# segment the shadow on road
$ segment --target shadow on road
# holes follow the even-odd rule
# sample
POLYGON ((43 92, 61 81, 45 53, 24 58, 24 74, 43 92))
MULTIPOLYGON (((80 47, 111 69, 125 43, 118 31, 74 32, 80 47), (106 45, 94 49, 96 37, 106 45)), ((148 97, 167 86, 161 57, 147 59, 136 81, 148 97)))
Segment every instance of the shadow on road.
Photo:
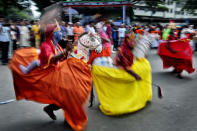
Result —
POLYGON ((62 121, 47 121, 49 122, 45 121, 37 120, 35 120, 31 121, 27 121, 23 122, 19 121, 15 123, 12 123, 12 125, 7 127, 3 127, 5 128, 1 129, 1 131, 72 131, 71 127, 66 123, 62 121))

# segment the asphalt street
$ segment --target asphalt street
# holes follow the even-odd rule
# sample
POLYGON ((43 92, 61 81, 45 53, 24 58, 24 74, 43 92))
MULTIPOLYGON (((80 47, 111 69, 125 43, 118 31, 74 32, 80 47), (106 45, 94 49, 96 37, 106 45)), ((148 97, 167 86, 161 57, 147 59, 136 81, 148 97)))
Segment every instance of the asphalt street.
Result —
MULTIPOLYGON (((195 72, 192 74, 183 73, 184 79, 178 79, 175 75, 171 73, 172 69, 163 70, 162 66, 162 62, 158 55, 156 54, 156 50, 152 50, 148 58, 151 64, 152 70, 153 83, 160 85, 162 88, 164 97, 160 100, 157 96, 157 89, 153 86, 153 98, 151 102, 147 103, 147 106, 143 109, 134 113, 128 114, 126 115, 113 117, 104 115, 99 109, 99 103, 97 98, 92 108, 86 108, 88 117, 88 122, 87 126, 86 131, 197 131, 197 73, 195 72)), ((43 112, 43 108, 45 105, 29 101, 23 100, 21 101, 17 101, 6 104, 0 105, 0 131, 69 131, 73 130, 68 126, 70 125, 64 123, 63 112, 60 110, 56 112, 57 118, 59 118, 55 121, 53 121, 43 112)), ((0 65, 0 102, 6 100, 15 99, 12 76, 10 71, 8 67, 0 65)), ((194 67, 197 68, 197 53, 195 53, 193 58, 194 60, 194 67)))

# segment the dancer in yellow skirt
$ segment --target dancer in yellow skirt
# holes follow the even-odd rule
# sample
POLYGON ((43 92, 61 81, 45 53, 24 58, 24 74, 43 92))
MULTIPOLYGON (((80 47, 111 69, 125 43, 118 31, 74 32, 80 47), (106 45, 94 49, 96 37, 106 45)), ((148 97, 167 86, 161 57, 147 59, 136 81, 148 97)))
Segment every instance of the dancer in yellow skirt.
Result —
POLYGON ((103 113, 107 115, 118 115, 130 113, 141 109, 146 105, 147 101, 153 100, 152 99, 152 84, 151 67, 148 61, 145 57, 148 50, 150 46, 150 44, 147 38, 146 37, 141 35, 141 36, 136 39, 136 44, 133 51, 134 59, 134 61, 131 66, 130 69, 138 75, 140 76, 141 80, 136 80, 136 78, 125 71, 124 69, 108 67, 102 66, 102 64, 98 64, 97 59, 93 62, 92 70, 92 74, 94 86, 96 89, 97 94, 100 104, 100 108, 103 113), (143 47, 142 49, 140 48, 143 47))

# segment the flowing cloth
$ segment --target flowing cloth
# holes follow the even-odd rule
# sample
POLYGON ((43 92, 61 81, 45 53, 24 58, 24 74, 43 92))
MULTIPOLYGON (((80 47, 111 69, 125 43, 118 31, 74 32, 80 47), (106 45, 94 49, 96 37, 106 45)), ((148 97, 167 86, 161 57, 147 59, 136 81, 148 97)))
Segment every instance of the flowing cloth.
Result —
POLYGON ((60 62, 56 65, 51 64, 46 68, 39 67, 33 70, 28 74, 23 74, 19 68, 19 63, 26 66, 32 61, 38 59, 38 55, 35 48, 29 48, 25 49, 20 49, 15 52, 10 62, 9 66, 13 73, 14 87, 17 100, 25 99, 45 104, 55 104, 63 109, 65 118, 69 125, 75 130, 80 130, 84 129, 88 121, 84 107, 83 107, 90 93, 92 85, 92 80, 91 73, 90 69, 87 64, 75 58, 70 58, 66 60, 60 62))
POLYGON ((151 67, 148 61, 144 58, 138 58, 140 59, 135 59, 134 63, 132 64, 131 69, 139 75, 142 79, 143 80, 136 81, 136 79, 122 69, 106 67, 103 66, 93 65, 92 69, 92 73, 93 79, 94 84, 100 104, 100 108, 103 113, 107 115, 118 115, 130 113, 141 109, 146 105, 147 101, 153 100, 152 99, 152 85, 151 87, 152 80, 151 71, 151 67))
POLYGON ((180 39, 182 40, 174 40, 169 43, 166 41, 162 41, 164 42, 160 43, 158 50, 158 54, 161 58, 163 62, 163 68, 166 68, 173 67, 179 72, 183 70, 185 70, 189 73, 191 73, 195 70, 192 65, 192 57, 193 55, 191 46, 189 44, 188 40, 184 39, 180 39), (167 48, 167 44, 169 44, 170 48, 175 51, 174 53, 167 48))

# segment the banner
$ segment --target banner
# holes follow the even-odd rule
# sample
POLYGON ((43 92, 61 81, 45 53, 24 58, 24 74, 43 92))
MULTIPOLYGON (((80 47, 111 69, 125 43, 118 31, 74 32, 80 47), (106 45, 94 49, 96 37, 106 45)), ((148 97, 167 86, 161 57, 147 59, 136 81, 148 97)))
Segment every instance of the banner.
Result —
POLYGON ((64 7, 95 7, 93 6, 98 7, 112 6, 116 7, 125 5, 126 6, 130 6, 132 5, 131 2, 130 2, 127 0, 116 0, 114 1, 109 2, 101 1, 90 1, 92 2, 88 1, 65 1, 63 4, 64 7))

